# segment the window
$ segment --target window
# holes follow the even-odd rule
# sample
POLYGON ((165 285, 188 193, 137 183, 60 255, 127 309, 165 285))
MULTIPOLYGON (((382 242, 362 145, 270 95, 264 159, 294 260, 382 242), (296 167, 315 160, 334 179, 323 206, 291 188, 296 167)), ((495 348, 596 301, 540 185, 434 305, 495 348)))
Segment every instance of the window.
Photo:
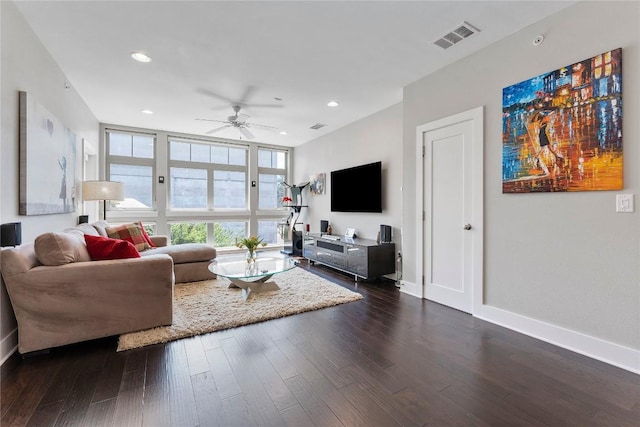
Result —
POLYGON ((234 247, 239 240, 247 236, 247 222, 241 221, 222 221, 214 223, 214 245, 218 247, 234 247))
POLYGON ((283 239, 279 232, 278 225, 280 221, 278 220, 259 220, 258 223, 258 234, 266 243, 271 244, 283 244, 283 239))
POLYGON ((150 223, 158 234, 167 235, 173 243, 206 242, 220 249, 237 249, 236 244, 242 237, 259 236, 270 245, 279 245, 283 243, 281 228, 283 220, 289 213, 289 209, 282 209, 282 198, 290 192, 283 183, 289 179, 290 149, 283 147, 267 147, 244 141, 230 141, 192 136, 176 136, 130 129, 118 129, 111 127, 104 132, 106 156, 106 179, 121 181, 125 184, 125 201, 119 203, 119 209, 111 218, 125 223, 143 219, 145 226, 150 223), (167 176, 164 184, 157 184, 158 175, 167 176))
POLYGON ((286 163, 287 153, 283 151, 276 150, 258 149, 258 181, 259 185, 258 202, 258 208, 262 210, 276 209, 282 206, 282 198, 286 195, 284 184, 287 171, 286 163))
POLYGON ((247 206, 246 195, 246 173, 241 172, 221 171, 214 171, 214 208, 244 208, 247 206))
POLYGON ((125 200, 117 204, 119 209, 153 209, 155 200, 153 181, 154 171, 155 135, 131 133, 115 131, 106 131, 108 180, 123 182, 125 190, 125 200))
POLYGON ((198 223, 173 223, 169 224, 169 228, 171 244, 194 243, 207 243, 207 224, 203 222, 198 223))
POLYGON ((214 222, 173 222, 169 224, 170 235, 172 244, 187 243, 205 243, 210 240, 207 236, 211 233, 213 237, 213 245, 218 248, 229 247, 229 248, 236 247, 237 242, 247 235, 247 221, 216 221, 214 222))
POLYGON ((169 139, 170 184, 169 207, 176 209, 188 209, 237 210, 248 209, 247 195, 248 191, 247 183, 248 169, 248 147, 225 146, 204 142, 169 139))
POLYGON ((171 183, 170 190, 170 204, 171 208, 196 208, 207 209, 207 171, 204 169, 197 169, 170 167, 170 174, 171 183))

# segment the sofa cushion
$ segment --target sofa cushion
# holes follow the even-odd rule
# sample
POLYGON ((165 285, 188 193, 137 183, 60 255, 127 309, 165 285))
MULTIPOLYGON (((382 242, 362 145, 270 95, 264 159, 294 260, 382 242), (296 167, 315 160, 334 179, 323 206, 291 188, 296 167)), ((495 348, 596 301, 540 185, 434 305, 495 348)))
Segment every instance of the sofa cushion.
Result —
POLYGON ((101 260, 109 260, 131 258, 139 258, 140 256, 139 252, 131 242, 124 240, 98 236, 85 235, 86 247, 90 255, 91 259, 96 261, 101 260))
POLYGON ((152 247, 145 238, 141 224, 138 222, 126 224, 114 227, 107 227, 105 230, 108 237, 127 241, 133 244, 138 251, 143 251, 152 247))
POLYGON ((64 230, 64 232, 69 233, 76 233, 80 237, 83 242, 84 240, 84 235, 87 234, 98 236, 100 235, 96 229, 96 228, 89 224, 79 224, 73 227, 64 230))
POLYGON ((49 232, 41 235, 36 238, 34 242, 34 251, 39 262, 44 265, 51 266, 58 266, 74 262, 87 261, 91 260, 89 254, 82 238, 75 234, 69 233, 61 233, 49 232))
MULTIPOLYGON (((97 231, 98 235, 105 237, 109 237, 106 232, 106 228, 110 226, 108 222, 103 220, 102 220, 91 223, 90 226, 92 227, 97 231)), ((89 233, 87 234, 92 234, 93 236, 93 233, 89 233)))
POLYGON ((143 223, 140 220, 138 223, 140 227, 144 238, 147 243, 151 248, 155 248, 156 246, 152 240, 151 239, 144 227, 143 223))
POLYGON ((216 258, 216 249, 211 245, 199 243, 185 243, 183 244, 171 245, 152 249, 145 251, 140 255, 144 256, 158 254, 167 254, 171 256, 175 264, 191 263, 194 262, 210 261, 216 258))

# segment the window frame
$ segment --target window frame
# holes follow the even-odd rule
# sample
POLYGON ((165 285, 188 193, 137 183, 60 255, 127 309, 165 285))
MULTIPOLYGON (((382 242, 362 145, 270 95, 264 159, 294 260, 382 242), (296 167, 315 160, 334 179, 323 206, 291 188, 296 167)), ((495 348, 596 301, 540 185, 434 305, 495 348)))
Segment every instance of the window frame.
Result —
MULTIPOLYGON (((282 197, 278 197, 275 208, 267 208, 261 209, 260 204, 260 194, 261 190, 259 177, 263 174, 268 175, 282 175, 284 178, 283 182, 287 181, 289 174, 290 151, 288 150, 271 147, 257 146, 256 161, 257 169, 256 180, 258 189, 257 190, 256 211, 263 212, 269 212, 283 208, 283 204, 282 197), (284 168, 267 167, 259 165, 259 157, 260 151, 268 151, 278 153, 283 153, 285 157, 284 162, 284 168)), ((283 196, 287 195, 285 189, 283 196)))
MULTIPOLYGON (((152 201, 151 206, 146 208, 138 207, 134 208, 118 207, 117 211, 153 211, 157 210, 157 191, 155 185, 155 180, 157 164, 158 139, 157 134, 150 132, 144 132, 118 129, 114 128, 106 128, 104 132, 105 144, 105 175, 107 180, 111 180, 111 165, 118 165, 151 167, 151 181, 152 201), (153 143, 152 158, 133 157, 133 152, 131 156, 110 155, 111 141, 111 134, 121 134, 133 136, 141 136, 150 137, 153 143)), ((113 210, 109 204, 107 204, 107 210, 113 210)))
MULTIPOLYGON (((250 141, 226 139, 158 130, 106 124, 100 124, 100 146, 103 157, 99 168, 100 175, 107 179, 111 164, 128 164, 150 166, 153 174, 152 187, 154 205, 152 209, 143 209, 130 208, 125 210, 114 207, 108 216, 110 220, 123 223, 142 220, 146 223, 156 223, 156 234, 170 236, 170 223, 183 222, 214 222, 243 221, 247 223, 247 235, 257 235, 259 221, 272 221, 277 224, 282 222, 288 214, 288 210, 280 207, 259 210, 258 205, 258 169, 262 172, 280 174, 284 176, 286 182, 290 182, 291 178, 293 148, 250 141), (246 190, 247 204, 246 209, 204 209, 170 208, 170 170, 171 166, 191 168, 203 165, 208 169, 212 165, 220 170, 242 170, 246 177, 246 190), (228 148, 241 148, 245 154, 245 165, 241 166, 199 162, 170 160, 170 141, 211 145, 218 145, 228 148), (154 146, 153 159, 146 159, 121 156, 108 156, 110 133, 130 135, 140 135, 152 137, 154 146), (281 152, 285 157, 284 168, 272 168, 258 167, 259 161, 258 156, 259 150, 263 150, 281 152)), ((276 249, 282 245, 279 241, 268 245, 268 249, 276 249)), ((241 251, 235 247, 219 248, 224 252, 241 251)), ((213 232, 207 235, 208 243, 213 244, 213 232)), ((207 195, 213 202, 213 188, 207 195)), ((196 155, 200 154, 200 161, 207 158, 196 150, 196 155)), ((213 185, 213 176, 207 178, 213 185)), ((143 151, 142 155, 148 155, 148 151, 143 151)), ((232 155, 230 160, 238 159, 232 155)))
POLYGON ((250 147, 245 145, 226 143, 204 140, 168 136, 167 141, 167 169, 169 176, 167 184, 167 212, 217 212, 221 213, 236 212, 250 212, 249 184, 250 178, 250 170, 249 166, 250 156, 250 147), (177 168, 206 170, 207 178, 207 208, 186 208, 172 207, 171 192, 172 188, 171 171, 173 167, 177 168), (201 162, 189 160, 171 160, 171 142, 184 143, 242 149, 245 151, 245 165, 234 165, 210 162, 201 162), (215 208, 214 203, 215 188, 214 171, 245 172, 245 208, 215 208))

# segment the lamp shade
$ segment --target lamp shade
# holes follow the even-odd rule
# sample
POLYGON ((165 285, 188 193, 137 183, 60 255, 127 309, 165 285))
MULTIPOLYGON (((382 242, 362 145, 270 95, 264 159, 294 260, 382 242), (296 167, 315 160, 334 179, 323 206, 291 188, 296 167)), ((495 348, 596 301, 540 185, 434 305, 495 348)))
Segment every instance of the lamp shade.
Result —
POLYGON ((106 181, 84 181, 82 185, 83 197, 83 201, 100 200, 124 200, 124 185, 122 182, 106 181))

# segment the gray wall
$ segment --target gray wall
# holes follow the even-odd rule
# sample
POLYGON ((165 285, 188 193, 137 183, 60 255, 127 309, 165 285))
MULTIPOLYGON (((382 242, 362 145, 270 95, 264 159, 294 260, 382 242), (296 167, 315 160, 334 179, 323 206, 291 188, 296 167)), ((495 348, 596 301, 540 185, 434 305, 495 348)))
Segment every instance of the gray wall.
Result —
MULTIPOLYGON (((639 2, 590 2, 579 3, 475 54, 409 85, 404 89, 403 120, 404 197, 403 224, 406 231, 415 229, 416 208, 414 199, 416 180, 414 155, 416 126, 480 106, 485 106, 484 163, 484 243, 484 304, 634 349, 640 349, 640 231, 639 204, 640 115, 639 2), (618 47, 623 48, 623 77, 624 189, 620 191, 531 194, 501 194, 501 95, 504 87, 618 47), (636 213, 615 213, 615 194, 634 193, 636 198, 636 213), (542 45, 534 47, 531 40, 540 33, 547 37, 542 45)), ((405 231, 404 244, 404 276, 407 281, 416 282, 415 260, 408 249, 416 246, 416 235, 405 231)))
POLYGON ((294 167, 293 174, 296 184, 308 181, 311 174, 326 173, 326 193, 322 195, 310 195, 305 189, 303 202, 309 205, 309 209, 302 209, 300 221, 311 225, 311 232, 320 232, 320 219, 329 220, 333 228, 333 234, 343 235, 347 228, 355 228, 358 237, 376 239, 381 223, 393 226, 393 240, 400 248, 400 230, 402 215, 401 201, 402 159, 400 155, 402 144, 402 104, 397 104, 357 122, 305 144, 295 148, 293 159, 294 167), (383 213, 336 213, 330 211, 331 171, 369 163, 382 161, 383 196, 383 213))
MULTIPOLYGON (((2 191, 0 199, 0 223, 22 221, 23 241, 31 241, 39 234, 52 230, 60 230, 76 224, 79 212, 59 215, 25 216, 18 216, 19 178, 18 91, 25 91, 76 133, 78 143, 76 173, 80 177, 82 155, 81 142, 83 137, 97 146, 99 125, 97 120, 73 88, 65 89, 65 76, 11 2, 1 1, 0 6, 1 77, 0 96, 1 103, 0 146, 1 151, 0 164, 0 187, 2 191)), ((2 341, 0 360, 17 344, 16 337, 12 332, 17 328, 3 282, 0 286, 0 337, 2 341)))

